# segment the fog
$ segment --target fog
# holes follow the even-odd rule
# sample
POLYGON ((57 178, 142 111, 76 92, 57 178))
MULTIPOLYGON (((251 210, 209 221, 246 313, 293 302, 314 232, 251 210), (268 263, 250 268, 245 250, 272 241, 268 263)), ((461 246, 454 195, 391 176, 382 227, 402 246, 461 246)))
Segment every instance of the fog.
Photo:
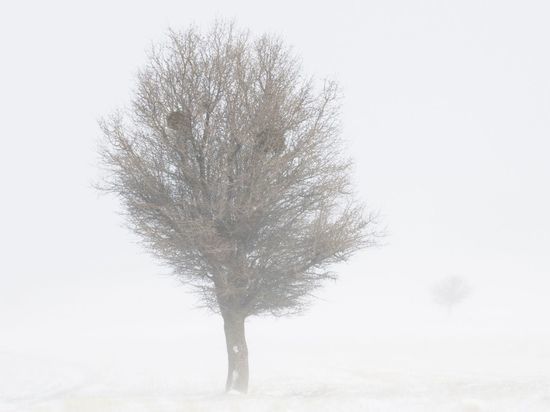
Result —
POLYGON ((78 5, 73 2, 23 2, 0 5, 0 135, 1 241, 0 278, 0 411, 319 411, 550 411, 550 214, 550 139, 550 55, 548 51, 550 4, 543 1, 452 1, 206 2, 96 2, 78 5), (125 225, 117 199, 100 195, 91 185, 98 180, 98 118, 127 103, 149 44, 162 39, 168 27, 184 28, 191 24, 208 25, 216 18, 232 18, 255 33, 272 32, 280 35, 301 57, 305 73, 337 80, 343 88, 343 135, 355 164, 353 177, 359 197, 379 213, 387 234, 379 247, 364 250, 336 269, 339 281, 327 283, 305 315, 291 318, 252 318, 247 323, 251 372, 250 393, 246 397, 223 395, 226 359, 222 320, 217 316, 196 308, 198 302, 141 245, 125 225), (448 276, 461 276, 472 292, 449 313, 434 301, 433 286, 448 276))

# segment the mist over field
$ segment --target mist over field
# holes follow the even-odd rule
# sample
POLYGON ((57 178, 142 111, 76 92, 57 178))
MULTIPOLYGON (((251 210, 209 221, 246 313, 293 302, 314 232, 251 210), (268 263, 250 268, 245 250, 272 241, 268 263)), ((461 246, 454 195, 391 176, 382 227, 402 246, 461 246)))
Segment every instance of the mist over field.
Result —
POLYGON ((61 1, 0 5, 0 98, 2 147, 0 151, 1 223, 0 296, 0 412, 139 411, 550 411, 550 225, 550 154, 550 57, 548 50, 550 7, 545 1, 467 1, 457 2, 403 1, 345 1, 337 2, 141 2, 75 4, 61 1), (277 32, 301 58, 305 73, 337 79, 342 87, 342 122, 347 154, 354 159, 353 181, 358 197, 379 213, 387 234, 378 247, 361 250, 348 262, 334 267, 340 279, 327 282, 304 315, 287 318, 253 317, 246 321, 250 366, 250 386, 248 395, 224 394, 227 361, 222 318, 198 308, 198 300, 138 243, 138 238, 125 227, 121 206, 113 196, 100 196, 91 184, 98 180, 97 118, 127 103, 149 44, 162 38, 167 27, 207 26, 215 17, 232 18, 254 33, 277 32))

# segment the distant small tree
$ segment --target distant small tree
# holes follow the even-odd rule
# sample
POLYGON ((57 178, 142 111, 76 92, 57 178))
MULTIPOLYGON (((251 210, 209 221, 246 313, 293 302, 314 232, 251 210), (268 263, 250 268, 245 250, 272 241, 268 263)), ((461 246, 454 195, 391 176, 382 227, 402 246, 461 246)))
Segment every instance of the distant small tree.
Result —
POLYGON ((471 288, 467 281, 462 276, 450 276, 441 280, 434 285, 432 291, 433 298, 435 303, 446 308, 447 314, 451 315, 454 307, 464 301, 471 293, 471 288))
POLYGON ((102 189, 117 194, 124 204, 129 224, 152 252, 173 269, 174 275, 196 290, 204 305, 223 316, 228 359, 226 390, 247 391, 249 374, 245 324, 246 317, 263 314, 284 315, 302 311, 311 295, 325 280, 336 278, 328 266, 346 260, 353 252, 374 242, 373 218, 353 198, 349 177, 350 161, 340 154, 338 93, 335 83, 327 82, 317 91, 310 79, 303 76, 297 61, 279 39, 269 36, 251 37, 248 32, 236 30, 231 24, 218 23, 206 34, 193 29, 182 32, 170 31, 168 40, 151 51, 148 64, 140 71, 131 107, 100 122, 105 138, 101 153, 107 173, 102 189))

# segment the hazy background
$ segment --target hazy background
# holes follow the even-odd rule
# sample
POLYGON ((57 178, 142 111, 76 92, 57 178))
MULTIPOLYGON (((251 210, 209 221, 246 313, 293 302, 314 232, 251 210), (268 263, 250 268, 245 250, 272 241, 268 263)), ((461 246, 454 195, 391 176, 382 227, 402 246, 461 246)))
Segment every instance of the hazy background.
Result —
MULTIPOLYGON (((272 32, 280 34, 302 59, 305 72, 338 80, 345 95, 343 107, 344 134, 356 164, 354 177, 360 197, 381 214, 389 234, 383 247, 358 253, 349 264, 338 267, 340 281, 327 285, 306 316, 286 320, 254 319, 249 323, 252 389, 255 383, 255 356, 282 358, 289 348, 306 351, 313 341, 327 355, 338 351, 353 339, 357 343, 416 341, 442 337, 453 340, 500 337, 503 344, 517 341, 518 352, 527 353, 537 339, 550 335, 550 161, 550 48, 550 3, 543 1, 238 1, 4 2, 0 7, 0 253, 0 352, 93 364, 100 359, 120 357, 134 347, 140 359, 150 359, 170 345, 185 353, 187 341, 204 343, 202 353, 220 367, 215 372, 221 390, 225 371, 223 330, 217 317, 192 309, 196 302, 137 244, 137 240, 123 225, 116 199, 98 195, 90 185, 99 177, 95 147, 100 136, 97 119, 129 101, 137 68, 144 63, 147 46, 163 37, 166 29, 209 24, 215 17, 232 18, 255 33, 272 32), (454 274, 464 276, 473 287, 473 295, 457 308, 451 320, 431 301, 430 288, 437 279, 454 274)), ((282 377, 288 365, 279 364, 282 377)), ((524 364, 507 356, 507 362, 524 364)))

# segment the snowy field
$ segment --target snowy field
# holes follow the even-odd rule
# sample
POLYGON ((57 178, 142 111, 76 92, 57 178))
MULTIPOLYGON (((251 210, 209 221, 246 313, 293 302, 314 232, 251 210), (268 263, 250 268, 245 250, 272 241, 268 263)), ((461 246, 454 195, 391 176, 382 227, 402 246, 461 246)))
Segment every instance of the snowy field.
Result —
POLYGON ((343 342, 333 338, 314 342, 295 340, 288 336, 279 340, 252 333, 249 342, 251 349, 251 383, 249 396, 226 395, 222 392, 225 369, 223 341, 193 339, 118 341, 115 348, 106 342, 86 348, 93 360, 87 363, 67 360, 82 358, 82 353, 65 354, 63 362, 51 355, 27 356, 21 353, 3 351, 0 355, 0 412, 100 412, 275 411, 349 411, 525 412, 550 410, 550 340, 538 337, 511 338, 504 336, 459 338, 448 333, 437 337, 407 337, 379 340, 343 342))

